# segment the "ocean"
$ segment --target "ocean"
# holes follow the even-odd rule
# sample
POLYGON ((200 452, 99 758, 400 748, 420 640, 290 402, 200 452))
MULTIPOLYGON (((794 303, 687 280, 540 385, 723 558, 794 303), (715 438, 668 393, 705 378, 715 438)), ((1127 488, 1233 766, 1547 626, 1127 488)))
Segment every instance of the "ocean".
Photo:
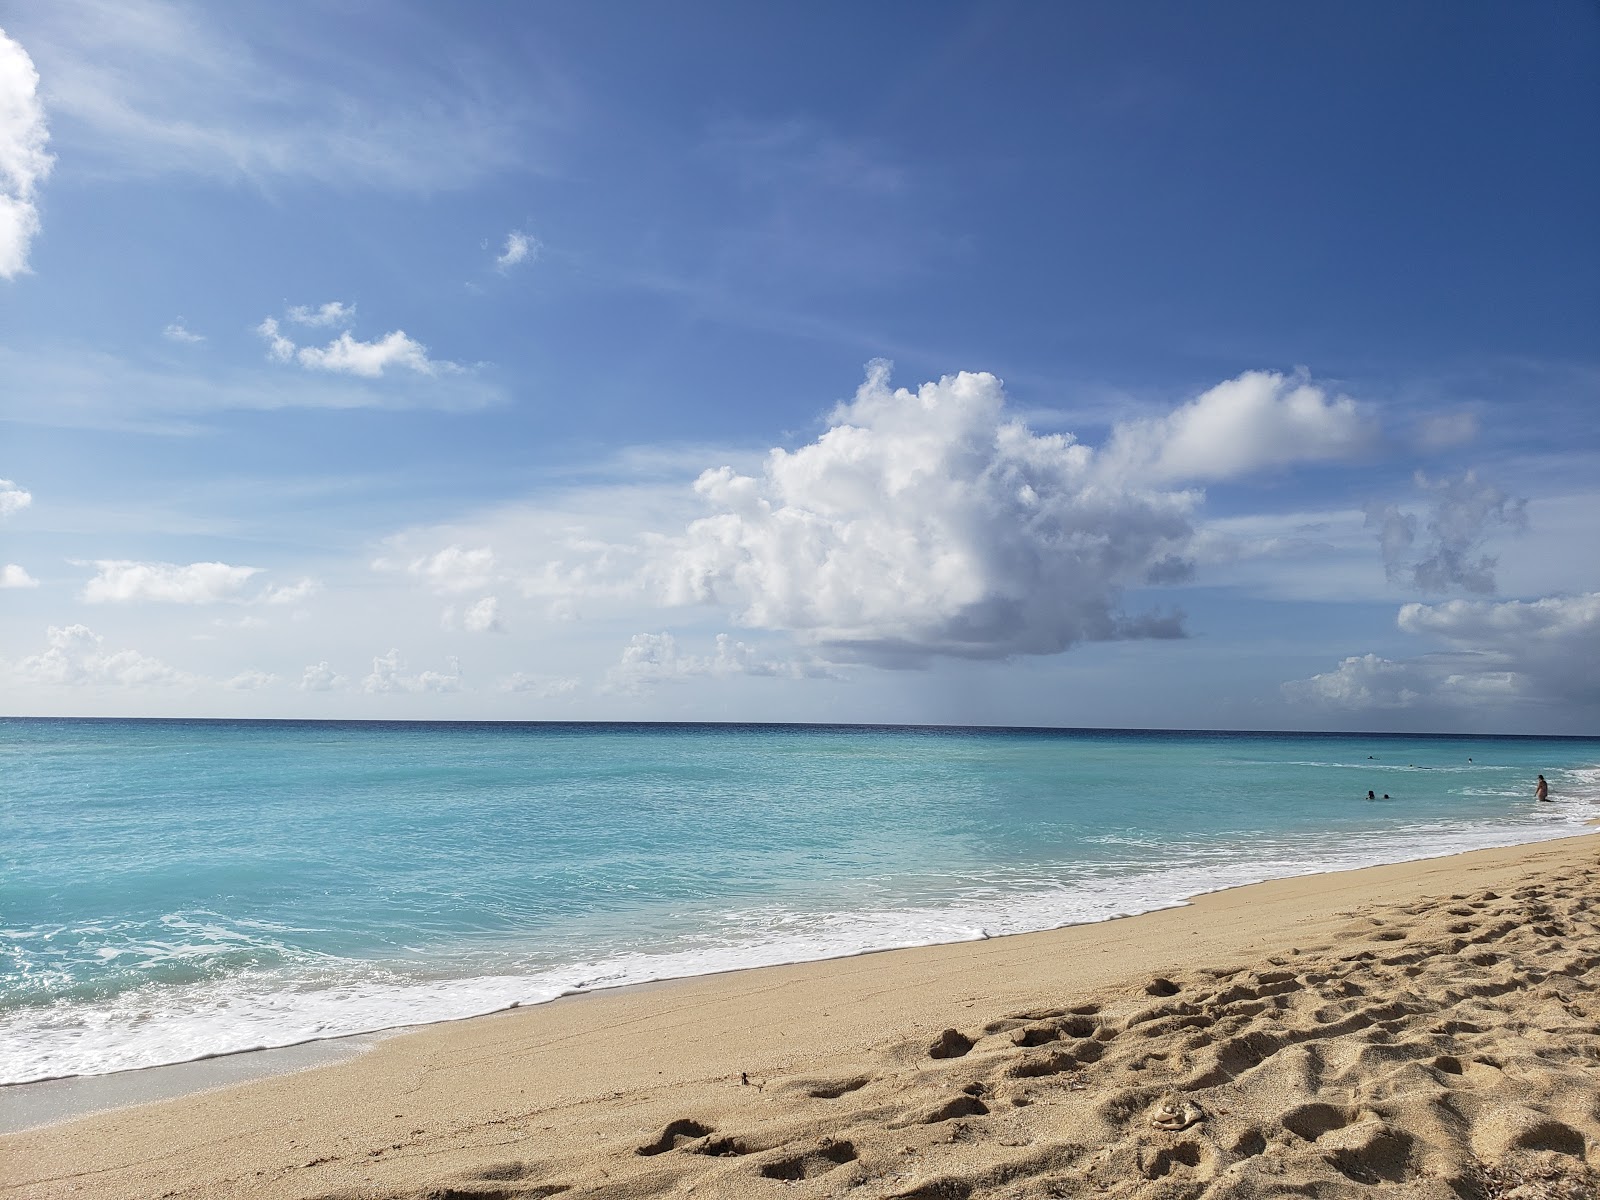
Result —
POLYGON ((1175 906, 1198 894, 1252 882, 1568 836, 1600 816, 1600 739, 791 726, 7 719, 0 734, 0 1083, 102 1073, 462 1017, 615 985, 1051 928, 1175 906), (1533 803, 1535 774, 1548 777, 1555 804, 1533 803))

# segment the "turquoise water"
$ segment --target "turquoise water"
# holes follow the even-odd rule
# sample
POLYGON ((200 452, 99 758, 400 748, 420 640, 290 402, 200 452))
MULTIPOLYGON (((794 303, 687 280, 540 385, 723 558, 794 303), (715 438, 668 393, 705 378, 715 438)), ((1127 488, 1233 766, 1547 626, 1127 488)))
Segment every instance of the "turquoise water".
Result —
POLYGON ((1600 814, 1600 740, 801 727, 0 720, 0 1081, 92 1074, 480 1013, 601 986, 1055 927, 1176 905, 1199 893, 1253 881, 1565 836, 1600 814), (1556 804, 1531 803, 1535 773, 1550 779, 1556 804))

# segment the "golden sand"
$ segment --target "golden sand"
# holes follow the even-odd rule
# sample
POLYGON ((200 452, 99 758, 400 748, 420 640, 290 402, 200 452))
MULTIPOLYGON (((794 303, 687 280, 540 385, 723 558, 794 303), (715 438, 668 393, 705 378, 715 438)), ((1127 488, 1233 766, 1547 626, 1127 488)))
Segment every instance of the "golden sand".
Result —
POLYGON ((1600 842, 1587 838, 1274 883, 1207 896, 1182 909, 1048 933, 745 972, 587 996, 395 1036, 350 1062, 76 1120, 0 1139, 0 1196, 412 1198, 648 1197, 888 1197, 1421 1198, 1600 1198, 1600 842))

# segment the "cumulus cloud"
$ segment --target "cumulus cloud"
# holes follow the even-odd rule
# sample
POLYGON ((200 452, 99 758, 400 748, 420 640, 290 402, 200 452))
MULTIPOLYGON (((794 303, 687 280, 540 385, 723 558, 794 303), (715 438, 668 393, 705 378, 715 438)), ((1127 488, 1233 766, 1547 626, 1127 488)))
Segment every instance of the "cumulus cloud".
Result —
POLYGON ((271 587, 264 590, 257 598, 257 602, 272 605, 289 605, 302 602, 320 591, 320 584, 311 578, 303 578, 293 584, 271 587))
POLYGON ((669 603, 734 603, 744 625, 789 631, 840 654, 871 658, 886 665, 916 665, 932 654, 981 658, 1056 653, 1080 641, 1183 636, 1179 614, 1129 617, 1119 607, 1122 588, 1181 576, 1197 494, 1108 480, 1091 449, 1062 434, 1039 436, 1006 414, 1001 382, 992 375, 963 373, 911 390, 890 388, 888 363, 877 361, 852 401, 837 408, 827 433, 797 451, 772 450, 759 479, 724 468, 704 471, 694 488, 714 513, 689 525, 684 536, 667 546, 658 581, 669 603))
POLYGON ((32 240, 41 229, 35 195, 40 184, 49 174, 55 159, 45 150, 49 136, 43 107, 38 98, 39 75, 28 53, 0 29, 0 277, 11 279, 29 271, 28 256, 32 240))
POLYGON ((580 681, 576 678, 516 672, 498 682, 499 690, 516 693, 527 693, 543 699, 551 699, 570 694, 578 689, 580 681))
POLYGON ((1330 395, 1303 376, 1253 370, 1216 386, 1165 417, 1122 423, 1115 428, 1104 455, 1105 465, 1121 478, 1146 480, 1154 484, 1219 481, 1293 464, 1351 458, 1371 443, 1375 431, 1351 397, 1330 395))
POLYGON ((502 271, 537 256, 541 244, 536 239, 521 231, 513 231, 507 235, 503 251, 496 258, 496 266, 502 271))
POLYGON ((300 690, 310 692, 327 692, 336 690, 345 686, 347 680, 334 669, 325 660, 305 668, 298 686, 300 690))
POLYGON ((125 560, 98 560, 93 563, 98 573, 84 586, 83 599, 91 603, 149 601, 185 604, 204 604, 238 600, 246 584, 261 568, 206 562, 183 565, 156 562, 150 563, 125 560))
POLYGON ((37 684, 78 686, 95 685, 127 686, 166 685, 190 682, 191 677, 158 660, 131 649, 107 652, 103 647, 103 638, 80 623, 64 627, 49 626, 46 636, 47 647, 43 653, 20 660, 15 667, 15 674, 26 682, 37 684))
POLYGON ((1397 619, 1401 631, 1445 644, 1446 650, 1396 661, 1370 654, 1346 658, 1332 671, 1283 685, 1288 699, 1318 707, 1349 711, 1435 707, 1458 709, 1530 704, 1560 707, 1566 713, 1580 713, 1600 704, 1600 681, 1591 668, 1600 655, 1600 592, 1581 595, 1499 603, 1459 599, 1433 605, 1414 603, 1402 606, 1397 619))
MULTIPOLYGON (((464 371, 457 363, 429 358, 425 346, 398 329, 371 341, 360 341, 346 329, 324 347, 299 346, 285 334, 279 321, 269 315, 255 329, 266 343, 269 360, 280 362, 297 362, 306 369, 371 378, 382 377, 388 370, 403 370, 430 377, 464 371)), ((291 319, 314 325, 329 324, 354 314, 336 301, 315 310, 301 308, 288 310, 291 319), (337 310, 328 321, 323 318, 331 310, 337 310)))
POLYGON ((486 595, 465 606, 458 612, 453 604, 443 613, 443 626, 447 629, 463 629, 472 634, 504 634, 506 628, 499 617, 499 595, 486 595))
POLYGON ((1368 505, 1365 526, 1377 534, 1388 579, 1427 592, 1464 591, 1479 594, 1492 593, 1496 587, 1494 571, 1498 559, 1481 552, 1486 538, 1497 529, 1519 532, 1527 528, 1526 500, 1513 498, 1497 487, 1479 480, 1471 470, 1459 478, 1430 480, 1419 471, 1414 478, 1417 488, 1432 495, 1426 518, 1427 541, 1417 546, 1418 516, 1395 505, 1368 505))
POLYGON ((19 589, 34 588, 39 586, 39 581, 35 579, 21 565, 9 563, 0 568, 0 589, 19 589))
POLYGON ((7 517, 31 505, 33 499, 32 494, 10 480, 0 479, 0 517, 7 517))
POLYGON ((462 686, 459 660, 453 656, 446 659, 447 668, 445 672, 424 671, 415 675, 405 674, 405 663, 398 650, 392 649, 386 654, 374 658, 372 672, 362 680, 361 689, 369 694, 434 692, 438 693, 460 691, 462 686))
POLYGON ((763 657, 757 649, 725 634, 717 635, 712 654, 703 656, 682 652, 672 634, 662 632, 635 634, 622 652, 619 664, 607 674, 607 690, 637 693, 652 685, 704 677, 721 678, 741 675, 792 678, 838 678, 837 673, 828 664, 812 658, 786 660, 763 657))
MULTIPOLYGON (((470 548, 452 544, 432 554, 413 559, 407 566, 407 571, 437 592, 456 593, 480 589, 492 582, 495 577, 496 558, 492 548, 488 546, 470 548)), ((380 558, 374 565, 385 569, 392 564, 380 558)))
POLYGON ((245 691, 261 689, 277 682, 279 677, 274 674, 252 669, 240 673, 225 681, 224 686, 229 689, 245 691))
POLYGON ((286 315, 289 320, 298 324, 316 327, 345 327, 353 323, 357 307, 353 304, 347 305, 339 301, 330 301, 317 306, 292 306, 286 310, 286 315))
POLYGON ((184 318, 180 316, 163 329, 163 335, 166 339, 182 344, 197 344, 206 341, 204 336, 193 332, 187 328, 184 318))

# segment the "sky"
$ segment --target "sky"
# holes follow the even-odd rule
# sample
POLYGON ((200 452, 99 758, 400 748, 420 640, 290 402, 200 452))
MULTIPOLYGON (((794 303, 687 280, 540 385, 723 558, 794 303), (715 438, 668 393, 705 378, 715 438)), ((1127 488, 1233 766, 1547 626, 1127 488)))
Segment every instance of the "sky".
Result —
POLYGON ((0 714, 406 719, 778 721, 1600 734, 1600 8, 1592 3, 875 3, 172 3, 149 0, 0 1, 0 714))

